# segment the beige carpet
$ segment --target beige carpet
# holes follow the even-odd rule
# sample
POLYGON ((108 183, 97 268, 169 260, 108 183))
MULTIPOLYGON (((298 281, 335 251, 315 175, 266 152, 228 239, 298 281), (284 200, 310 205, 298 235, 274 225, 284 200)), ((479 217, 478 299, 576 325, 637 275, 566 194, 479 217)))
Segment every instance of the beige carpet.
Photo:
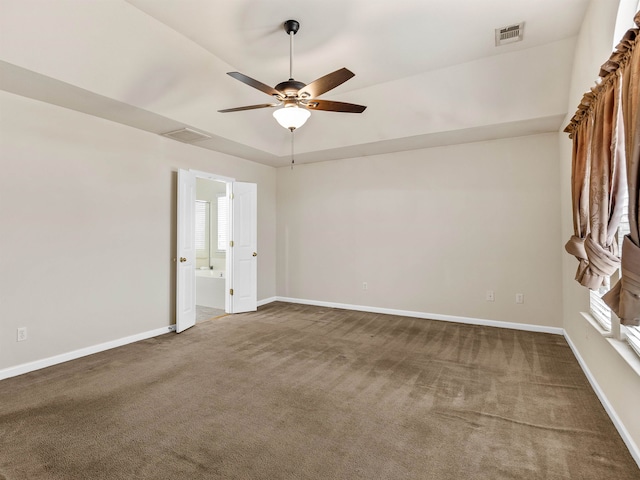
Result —
POLYGON ((596 397, 563 338, 558 336, 273 302, 252 314, 232 315, 205 322, 179 335, 169 334, 0 382, 0 479, 128 479, 610 479, 640 479, 640 472, 596 397))

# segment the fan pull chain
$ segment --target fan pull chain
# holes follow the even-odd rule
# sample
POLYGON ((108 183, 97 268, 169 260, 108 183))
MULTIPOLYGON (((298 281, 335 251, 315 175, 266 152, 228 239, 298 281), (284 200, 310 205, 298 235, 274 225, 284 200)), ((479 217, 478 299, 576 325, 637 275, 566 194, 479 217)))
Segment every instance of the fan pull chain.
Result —
POLYGON ((294 129, 292 129, 291 132, 291 170, 293 170, 294 164, 294 129))

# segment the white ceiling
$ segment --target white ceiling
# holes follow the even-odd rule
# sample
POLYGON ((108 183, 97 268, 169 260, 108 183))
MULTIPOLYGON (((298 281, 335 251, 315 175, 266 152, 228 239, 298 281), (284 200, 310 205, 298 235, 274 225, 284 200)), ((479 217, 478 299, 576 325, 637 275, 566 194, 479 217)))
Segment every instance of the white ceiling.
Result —
POLYGON ((298 163, 557 130, 567 110, 568 86, 574 42, 589 0, 215 0, 105 0, 96 3, 79 0, 2 0, 0 29, 0 88, 158 133, 185 125, 212 135, 213 139, 197 145, 276 166, 289 163, 289 132, 276 124, 269 109, 222 114, 217 109, 271 102, 268 96, 223 74, 234 69, 271 86, 289 78, 289 42, 281 23, 290 18, 300 21, 301 29, 295 37, 294 78, 306 83, 344 66, 357 75, 321 98, 368 105, 364 114, 313 112, 310 120, 295 133, 298 163), (525 21, 524 41, 500 47, 494 45, 494 28, 525 21), (48 48, 48 59, 41 52, 48 48))
POLYGON ((294 39, 294 77, 306 83, 341 67, 348 67, 357 76, 339 88, 341 92, 362 88, 481 58, 545 44, 576 35, 580 26, 587 1, 581 0, 275 0, 126 0, 131 4, 195 42, 239 71, 270 85, 274 85, 288 78, 289 62, 289 40, 281 25, 289 18, 300 21, 301 27, 294 39), (526 39, 521 43, 495 48, 494 29, 526 20, 526 39))

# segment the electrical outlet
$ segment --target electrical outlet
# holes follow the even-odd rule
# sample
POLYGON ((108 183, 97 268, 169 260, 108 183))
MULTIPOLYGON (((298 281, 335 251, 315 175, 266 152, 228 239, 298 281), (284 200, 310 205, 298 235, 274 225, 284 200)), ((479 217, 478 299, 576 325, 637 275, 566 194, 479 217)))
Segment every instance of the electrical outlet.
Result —
POLYGON ((520 293, 516 293, 515 302, 518 304, 523 304, 524 302, 524 294, 520 293))
POLYGON ((487 290, 486 293, 486 301, 492 302, 495 301, 495 296, 493 291, 489 290, 487 290))
POLYGON ((362 287, 363 290, 368 290, 368 286, 367 282, 363 282, 362 287))
POLYGON ((25 327, 21 327, 17 329, 17 340, 18 342, 27 340, 27 328, 25 327))

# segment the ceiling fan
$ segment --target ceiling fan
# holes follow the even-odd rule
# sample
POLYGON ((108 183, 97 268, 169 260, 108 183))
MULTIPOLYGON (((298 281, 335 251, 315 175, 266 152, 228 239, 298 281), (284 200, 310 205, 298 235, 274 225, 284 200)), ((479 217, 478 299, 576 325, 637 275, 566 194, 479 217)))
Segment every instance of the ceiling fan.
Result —
POLYGON ((318 110, 351 113, 360 113, 366 110, 365 106, 342 102, 318 99, 317 97, 342 84, 354 76, 355 74, 346 68, 342 68, 315 80, 308 85, 293 78, 293 37, 298 31, 301 25, 295 20, 287 20, 283 26, 290 39, 290 70, 289 80, 280 83, 272 87, 238 72, 227 72, 230 76, 275 98, 277 102, 225 109, 218 112, 225 113, 264 108, 283 107, 275 111, 273 115, 282 126, 292 131, 302 126, 309 117, 311 110, 318 110))

